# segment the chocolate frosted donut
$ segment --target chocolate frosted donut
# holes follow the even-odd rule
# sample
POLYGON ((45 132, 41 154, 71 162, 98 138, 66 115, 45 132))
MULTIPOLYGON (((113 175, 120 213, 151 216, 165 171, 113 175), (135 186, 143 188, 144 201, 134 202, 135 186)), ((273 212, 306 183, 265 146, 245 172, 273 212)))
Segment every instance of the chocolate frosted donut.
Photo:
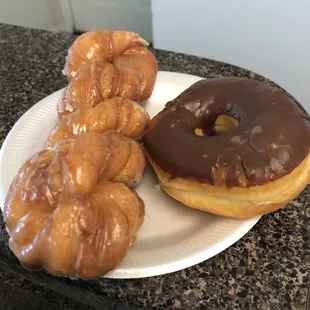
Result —
POLYGON ((158 175, 161 186, 173 197, 192 207, 223 215, 241 217, 265 213, 281 207, 299 194, 309 181, 309 167, 310 127, 308 119, 293 102, 284 91, 256 81, 234 78, 201 80, 190 87, 173 100, 151 121, 151 125, 144 137, 144 144, 150 161, 158 175), (284 178, 288 187, 293 187, 283 201, 279 201, 279 197, 273 197, 276 192, 269 192, 267 188, 270 184, 280 186, 284 178), (257 202, 253 197, 239 196, 248 209, 237 208, 238 201, 236 193, 247 195, 254 193, 259 196, 257 202), (296 175, 296 170, 302 166, 304 169, 296 175), (289 180, 294 171, 295 179, 289 180), (210 207, 210 202, 219 206, 210 207), (190 199, 194 192, 196 199, 190 199), (236 199, 236 207, 231 203, 236 199))

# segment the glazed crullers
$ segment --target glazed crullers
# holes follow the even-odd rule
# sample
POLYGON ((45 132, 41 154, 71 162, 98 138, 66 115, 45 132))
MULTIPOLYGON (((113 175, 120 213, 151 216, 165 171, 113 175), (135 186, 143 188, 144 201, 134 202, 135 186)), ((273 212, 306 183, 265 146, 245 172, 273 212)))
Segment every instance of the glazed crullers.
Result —
POLYGON ((145 163, 144 155, 141 148, 137 142, 114 131, 108 131, 102 134, 94 133, 85 133, 61 140, 55 147, 42 150, 29 159, 20 169, 10 187, 4 206, 4 219, 10 234, 9 246, 24 267, 31 269, 44 269, 52 274, 60 276, 80 277, 87 279, 99 277, 117 266, 123 259, 130 245, 135 239, 136 234, 144 219, 144 204, 136 192, 127 187, 136 185, 141 179, 145 163))
POLYGON ((137 34, 132 32, 122 31, 113 31, 97 30, 88 32, 79 36, 69 49, 64 71, 64 73, 67 77, 69 82, 68 86, 58 105, 58 110, 60 117, 64 114, 69 113, 86 106, 93 107, 105 100, 117 96, 134 100, 139 102, 149 98, 152 93, 154 87, 158 69, 158 64, 156 58, 146 47, 149 44, 137 34))
POLYGON ((45 141, 44 149, 35 154, 22 165, 12 182, 6 197, 3 214, 10 235, 9 247, 25 268, 33 270, 45 270, 54 275, 91 279, 99 277, 114 269, 124 258, 138 231, 144 220, 145 212, 144 202, 132 188, 140 182, 145 168, 145 155, 139 143, 135 141, 142 137, 150 121, 149 115, 138 102, 148 98, 152 94, 158 69, 156 57, 145 47, 149 44, 137 34, 131 32, 98 30, 88 32, 80 36, 69 49, 64 71, 69 84, 57 105, 59 120, 45 141))

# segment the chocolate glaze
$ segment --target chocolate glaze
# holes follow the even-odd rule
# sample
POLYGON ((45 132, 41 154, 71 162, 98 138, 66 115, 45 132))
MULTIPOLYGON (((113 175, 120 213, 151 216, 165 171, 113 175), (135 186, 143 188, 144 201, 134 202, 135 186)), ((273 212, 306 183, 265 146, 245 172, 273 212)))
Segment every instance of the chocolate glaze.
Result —
POLYGON ((252 186, 276 180, 289 173, 301 163, 308 154, 310 145, 310 125, 307 118, 288 96, 285 92, 257 81, 234 78, 213 79, 201 80, 190 87, 173 100, 167 103, 165 109, 154 118, 143 139, 144 144, 150 156, 162 169, 173 177, 179 177, 192 179, 209 184, 214 184, 216 172, 225 167, 225 184, 229 187, 241 185, 240 180, 245 180, 246 186, 252 186), (217 135, 213 135, 213 126, 216 119, 220 114, 225 114, 236 118, 239 122, 239 127, 230 132, 217 135), (197 136, 194 132, 195 128, 201 128, 207 136, 197 136))

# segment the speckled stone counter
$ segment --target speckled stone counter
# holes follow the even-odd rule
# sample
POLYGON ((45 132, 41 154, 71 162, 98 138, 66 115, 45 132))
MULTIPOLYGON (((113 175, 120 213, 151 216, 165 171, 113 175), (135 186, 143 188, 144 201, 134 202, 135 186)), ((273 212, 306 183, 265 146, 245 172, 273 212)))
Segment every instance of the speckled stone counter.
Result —
MULTIPOLYGON (((19 264, 8 248, 8 237, 1 217, 0 242, 0 272, 3 279, 26 294, 34 290, 37 297, 52 303, 56 303, 57 307, 80 309, 80 305, 102 309, 134 309, 138 308, 151 309, 305 309, 306 305, 310 264, 310 185, 302 194, 285 209, 262 217, 258 224, 245 236, 228 249, 207 261, 185 270, 162 276, 133 280, 118 280, 102 279, 91 281, 72 280, 53 277, 43 272, 27 272, 19 264), (62 295, 66 302, 59 302, 62 295)), ((70 34, 48 32, 4 25, 0 25, 0 146, 11 128, 21 115, 42 98, 65 86, 66 82, 61 73, 67 48, 75 37, 70 34)), ((160 70, 174 71, 198 75, 204 77, 237 76, 264 80, 253 73, 229 65, 191 56, 155 50, 160 70)))

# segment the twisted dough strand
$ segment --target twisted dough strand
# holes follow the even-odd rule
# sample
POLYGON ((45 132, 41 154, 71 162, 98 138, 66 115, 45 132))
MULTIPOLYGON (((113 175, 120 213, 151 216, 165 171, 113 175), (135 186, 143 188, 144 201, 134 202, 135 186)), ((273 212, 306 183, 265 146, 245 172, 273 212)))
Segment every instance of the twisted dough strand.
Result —
POLYGON ((93 108, 86 107, 82 110, 78 110, 61 118, 48 137, 46 143, 47 146, 52 146, 62 139, 75 135, 87 132, 91 132, 102 133, 108 130, 115 130, 125 135, 134 139, 138 139, 142 136, 150 118, 146 111, 137 103, 128 99, 124 99, 120 97, 114 97, 98 104, 98 105, 93 108))

